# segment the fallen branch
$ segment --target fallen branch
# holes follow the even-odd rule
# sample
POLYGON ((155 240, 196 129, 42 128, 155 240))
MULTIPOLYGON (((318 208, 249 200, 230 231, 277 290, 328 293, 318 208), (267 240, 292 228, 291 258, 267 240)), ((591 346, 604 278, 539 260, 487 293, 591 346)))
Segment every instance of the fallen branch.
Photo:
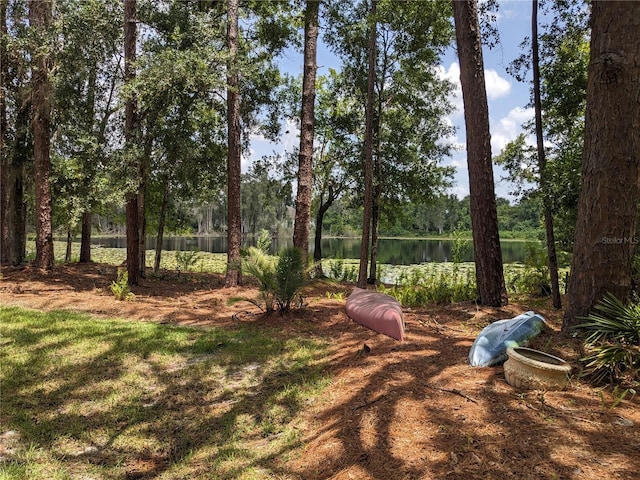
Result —
POLYGON ((356 410, 370 406, 385 397, 385 394, 381 394, 376 397, 370 401, 365 401, 365 403, 355 407, 353 410, 355 411, 356 410))
POLYGON ((469 396, 457 389, 450 389, 434 386, 429 384, 425 384, 425 387, 436 390, 449 393, 455 394, 460 396, 472 402, 477 404, 478 402, 477 400, 469 396))

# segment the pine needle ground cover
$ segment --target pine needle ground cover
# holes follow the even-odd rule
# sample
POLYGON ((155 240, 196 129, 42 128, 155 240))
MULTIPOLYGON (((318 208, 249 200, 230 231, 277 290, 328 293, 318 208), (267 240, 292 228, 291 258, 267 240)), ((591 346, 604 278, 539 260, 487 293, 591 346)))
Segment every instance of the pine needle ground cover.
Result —
POLYGON ((584 352, 578 338, 559 336, 563 313, 552 308, 548 297, 512 296, 510 304, 502 308, 481 307, 470 301, 420 307, 405 307, 406 341, 400 342, 357 325, 345 315, 344 304, 354 284, 326 282, 304 292, 304 308, 264 315, 249 303, 228 304, 231 297, 257 297, 258 283, 224 289, 224 276, 197 271, 149 276, 131 290, 135 296, 131 301, 116 301, 108 286, 118 277, 114 264, 57 264, 52 271, 44 273, 31 268, 3 269, 0 280, 1 334, 0 347, 0 479, 70 478, 75 480, 180 479, 374 480, 507 479, 635 480, 640 470, 640 396, 622 387, 593 386, 580 377, 584 352), (519 390, 506 383, 502 366, 478 369, 468 366, 468 352, 476 336, 490 322, 531 310, 539 311, 551 326, 529 346, 566 359, 575 368, 566 391, 519 390), (28 312, 24 321, 8 320, 7 311, 28 312), (87 332, 72 336, 73 328, 87 332))

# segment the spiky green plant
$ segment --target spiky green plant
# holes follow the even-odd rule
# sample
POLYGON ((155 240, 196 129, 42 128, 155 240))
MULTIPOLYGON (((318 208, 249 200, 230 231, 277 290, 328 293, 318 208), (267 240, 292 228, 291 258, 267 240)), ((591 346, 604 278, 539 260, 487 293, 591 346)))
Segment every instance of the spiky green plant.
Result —
POLYGON ((256 241, 256 247, 266 254, 268 253, 271 246, 272 241, 270 232, 265 229, 261 229, 258 237, 256 241))
POLYGON ((121 300, 130 301, 134 299, 135 295, 130 289, 128 282, 128 272, 124 269, 118 269, 117 275, 117 279, 111 283, 110 288, 114 296, 117 300, 121 300))
POLYGON ((291 304, 299 295, 300 291, 307 283, 307 279, 304 256, 298 248, 294 247, 290 247, 282 250, 279 256, 275 271, 276 283, 276 291, 275 295, 278 306, 281 311, 286 311, 290 310, 291 304))
POLYGON ((595 382, 601 382, 608 381, 613 383, 625 376, 632 381, 638 381, 640 370, 640 302, 636 299, 626 304, 613 295, 607 294, 594 308, 593 312, 583 319, 583 322, 574 328, 584 331, 586 335, 585 343, 590 353, 581 360, 585 363, 585 374, 591 376, 595 382))
POLYGON ((259 283, 260 298, 256 299, 251 299, 243 297, 234 298, 230 301, 234 302, 242 300, 251 302, 268 313, 275 310, 275 292, 276 288, 275 269, 275 258, 259 248, 253 247, 249 247, 243 255, 241 266, 243 273, 253 276, 259 283))
POLYGON ((257 279, 259 283, 260 296, 257 300, 241 297, 232 298, 232 303, 242 300, 251 302, 266 312, 271 312, 277 309, 282 312, 289 311, 296 298, 301 299, 300 292, 308 283, 308 276, 304 258, 301 252, 295 247, 284 248, 278 256, 270 256, 261 249, 254 247, 249 247, 244 254, 241 265, 243 273, 248 274, 257 279))

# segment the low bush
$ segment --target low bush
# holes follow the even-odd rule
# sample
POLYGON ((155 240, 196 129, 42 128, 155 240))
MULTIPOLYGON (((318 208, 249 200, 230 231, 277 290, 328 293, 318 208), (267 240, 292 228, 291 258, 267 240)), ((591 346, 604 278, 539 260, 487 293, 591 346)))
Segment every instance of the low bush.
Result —
POLYGON ((297 301, 300 306, 303 302, 300 292, 308 283, 308 276, 305 261, 300 250, 294 247, 285 248, 278 256, 270 256, 264 250, 254 247, 249 247, 243 254, 241 265, 242 272, 256 278, 259 283, 260 298, 254 299, 239 297, 233 298, 230 302, 248 301, 254 304, 266 312, 277 310, 284 312, 290 310, 293 304, 297 301))
POLYGON ((640 302, 637 297, 626 304, 619 299, 612 295, 607 295, 594 307, 594 311, 584 318, 584 322, 574 327, 583 331, 586 335, 585 342, 589 354, 581 360, 585 365, 585 375, 590 376, 596 383, 625 381, 634 384, 640 381, 640 302))
POLYGON ((111 283, 110 288, 113 294, 117 300, 125 301, 129 301, 135 299, 135 295, 130 289, 128 282, 128 272, 124 269, 118 269, 117 279, 111 283))
POLYGON ((463 270, 455 263, 450 271, 417 269, 410 272, 405 272, 398 278, 395 286, 389 287, 382 286, 379 290, 394 297, 404 306, 423 306, 431 304, 446 304, 454 302, 473 300, 477 295, 475 277, 471 269, 463 270))

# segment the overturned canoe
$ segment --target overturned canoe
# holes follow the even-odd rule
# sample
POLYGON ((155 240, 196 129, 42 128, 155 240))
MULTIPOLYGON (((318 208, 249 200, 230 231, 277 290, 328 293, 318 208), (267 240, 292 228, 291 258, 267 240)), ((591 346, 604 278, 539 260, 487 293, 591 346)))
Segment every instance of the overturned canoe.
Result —
POLYGON ((530 340, 542 332, 546 325, 545 319, 532 311, 528 311, 511 319, 499 320, 488 325, 479 333, 472 346, 469 353, 469 363, 475 367, 488 367, 503 363, 507 358, 507 349, 526 345, 530 340))
POLYGON ((358 288, 355 288, 346 301, 345 309, 348 316, 356 322, 379 333, 387 335, 398 340, 404 340, 404 323, 402 310, 398 301, 392 297, 385 294, 358 288))

